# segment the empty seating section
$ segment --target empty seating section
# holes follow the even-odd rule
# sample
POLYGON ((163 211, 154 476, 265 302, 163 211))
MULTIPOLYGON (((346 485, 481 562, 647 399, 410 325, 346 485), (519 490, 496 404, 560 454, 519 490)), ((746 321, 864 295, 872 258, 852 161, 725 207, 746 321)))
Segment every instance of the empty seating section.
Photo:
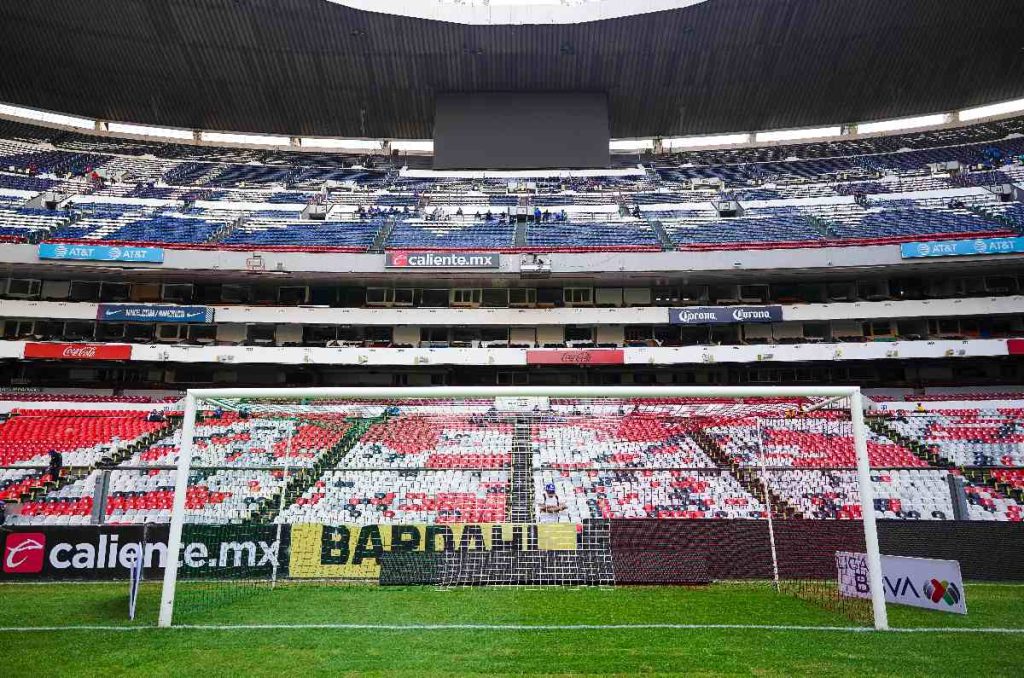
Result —
MULTIPOLYGON (((197 422, 193 453, 194 473, 189 485, 186 504, 186 520, 192 523, 236 523, 251 518, 281 493, 291 475, 286 470, 309 468, 343 438, 348 426, 334 417, 323 426, 315 417, 308 420, 245 418, 226 412, 221 418, 197 422)), ((180 434, 179 430, 138 451, 110 474, 104 516, 105 522, 118 524, 157 523, 170 521, 175 475, 168 467, 176 463, 180 434)), ((46 495, 45 500, 25 503, 17 521, 40 519, 55 524, 85 524, 91 521, 93 495, 99 472, 92 472, 88 476, 46 495)))
POLYGON ((968 506, 968 519, 973 520, 980 520, 1021 522, 1024 518, 1024 507, 1014 499, 1005 496, 996 490, 980 485, 968 485, 965 489, 968 506))
POLYGON ((125 412, 58 410, 15 410, 14 416, 0 425, 0 466, 37 464, 44 465, 48 462, 47 454, 51 449, 61 452, 65 466, 89 466, 117 451, 124 449, 140 437, 163 428, 167 424, 145 421, 145 413, 125 412))
POLYGON ((74 393, 66 394, 42 392, 18 391, 4 392, 0 390, 0 401, 35 402, 75 402, 98 403, 113 402, 129 403, 173 402, 179 400, 180 396, 168 396, 163 398, 144 395, 118 395, 91 393, 74 393))
POLYGON ((385 244, 386 248, 395 249, 414 248, 418 249, 499 250, 512 248, 515 225, 508 223, 500 223, 495 220, 478 222, 472 221, 447 221, 443 222, 401 221, 396 223, 385 244))
POLYGON ((327 248, 357 252, 364 252, 370 247, 376 235, 385 223, 381 221, 323 221, 301 220, 295 217, 289 219, 259 217, 246 219, 218 244, 225 246, 241 246, 258 247, 262 246, 316 248, 327 248))
POLYGON ((238 217, 229 211, 211 211, 173 207, 156 208, 139 203, 71 203, 70 208, 74 217, 71 222, 51 233, 50 238, 67 240, 78 239, 88 241, 175 244, 192 245, 206 243, 215 234, 238 217))
POLYGON ((911 414, 886 420, 887 425, 901 435, 919 441, 932 449, 948 462, 958 466, 988 466, 1017 467, 1024 466, 1024 415, 1010 411, 1002 412, 996 410, 979 410, 974 412, 911 414))
POLYGON ((546 222, 528 224, 527 241, 528 246, 551 250, 583 250, 608 249, 624 250, 637 249, 648 249, 661 250, 661 244, 652 227, 643 221, 622 221, 602 223, 568 223, 546 222))
POLYGON ((767 515, 763 504, 745 490, 735 478, 726 473, 700 472, 676 469, 668 470, 546 470, 535 476, 535 495, 540 498, 546 485, 554 484, 556 494, 567 510, 558 514, 541 514, 541 520, 555 520, 561 522, 574 522, 592 518, 621 519, 655 518, 660 519, 763 518, 767 515))
MULTIPOLYGON (((220 469, 192 480, 187 488, 185 519, 189 523, 232 524, 250 519, 263 508, 265 502, 280 495, 286 481, 283 472, 251 469, 241 470, 220 469)), ((110 480, 110 491, 106 506, 106 522, 122 524, 169 522, 174 492, 174 472, 167 470, 153 471, 113 471, 110 480)))
MULTIPOLYGON (((759 422, 751 420, 737 420, 721 423, 712 422, 706 430, 708 434, 737 465, 745 467, 842 468, 856 468, 856 457, 852 435, 848 426, 824 417, 808 419, 763 419, 759 422)), ((907 449, 869 430, 867 443, 869 460, 873 468, 922 467, 928 465, 907 449)))
POLYGON ((997 481, 1018 490, 1024 490, 1024 469, 996 469, 991 471, 991 476, 997 481))
POLYGON ((0 470, 0 501, 16 501, 24 494, 37 487, 41 487, 46 482, 52 480, 49 474, 35 469, 8 468, 0 470))
MULTIPOLYGON (((145 421, 145 414, 130 412, 96 412, 15 410, 12 418, 0 425, 0 466, 37 466, 33 469, 8 468, 0 470, 0 500, 15 501, 58 480, 39 466, 47 466, 49 450, 61 452, 63 465, 68 468, 69 477, 83 467, 89 469, 100 461, 111 460, 137 443, 139 439, 164 427, 165 423, 145 421)), ((83 480, 77 480, 48 494, 42 499, 22 503, 17 514, 9 516, 11 524, 33 524, 37 522, 63 524, 86 523, 91 516, 95 479, 93 471, 83 480)))
MULTIPOLYGON (((798 511, 802 517, 813 519, 858 519, 862 516, 856 471, 848 470, 802 470, 770 471, 759 474, 773 494, 798 511)), ((899 519, 945 520, 954 518, 951 495, 946 471, 932 470, 876 470, 871 475, 874 506, 878 518, 899 519)))
POLYGON ((830 231, 840 238, 894 239, 948 235, 964 235, 995 234, 1007 231, 1006 226, 964 208, 921 208, 915 207, 901 208, 875 207, 871 206, 859 213, 847 213, 829 221, 830 231))
POLYGON ((512 429, 509 423, 486 422, 483 418, 468 416, 454 416, 434 417, 414 414, 397 416, 386 421, 372 425, 342 460, 341 468, 385 469, 404 468, 427 469, 496 469, 508 467, 511 463, 512 429))
POLYGON ((715 212, 694 213, 690 216, 666 221, 662 224, 674 244, 681 247, 698 246, 715 246, 766 243, 811 243, 825 240, 827 235, 806 216, 790 208, 752 210, 740 218, 719 218, 715 212))
MULTIPOLYGON (((225 413, 219 418, 197 422, 193 442, 193 465, 201 467, 224 466, 269 466, 285 468, 308 468, 340 442, 348 426, 338 419, 323 421, 316 419, 294 420, 262 417, 242 418, 233 413, 225 413)), ((175 463, 181 438, 181 430, 176 430, 172 436, 165 437, 135 455, 133 463, 144 465, 162 465, 175 463)))
POLYGON ((556 421, 533 424, 531 436, 535 464, 542 468, 561 469, 628 468, 713 468, 714 464, 689 435, 685 433, 681 422, 663 417, 640 415, 613 416, 563 417, 556 421))
POLYGON ((24 197, 4 195, 0 194, 0 242, 36 242, 45 237, 53 230, 67 223, 68 219, 64 213, 41 209, 23 207, 26 201, 24 197))
POLYGON ((71 200, 68 210, 30 210, 0 198, 0 241, 33 243, 42 238, 162 244, 177 247, 269 248, 361 252, 377 248, 454 250, 653 251, 664 249, 728 249, 893 243, 915 239, 1017 234, 1024 228, 1024 206, 1017 202, 1000 202, 984 187, 1024 182, 1024 138, 1019 137, 1024 121, 1019 118, 967 127, 869 139, 756 148, 688 152, 656 158, 646 174, 629 177, 598 176, 527 180, 488 178, 466 179, 405 177, 393 167, 368 168, 354 165, 363 159, 340 155, 205 147, 120 140, 47 130, 31 135, 7 128, 18 139, 0 140, 0 189, 38 192, 52 188, 71 200), (300 219, 297 213, 274 216, 231 205, 260 203, 302 205, 312 202, 366 211, 368 219, 356 220, 350 212, 338 212, 325 222, 300 219), (498 218, 517 206, 569 212, 568 220, 531 222, 520 227, 498 218), (743 208, 737 217, 720 217, 712 204, 723 199, 737 200, 743 208), (119 198, 129 202, 83 204, 80 193, 119 198), (224 202, 230 214, 192 206, 195 200, 224 202), (929 163, 961 162, 955 173, 932 173, 929 163), (130 203, 137 199, 156 199, 173 204, 130 203), (589 205, 596 211, 583 213, 573 209, 589 205))
POLYGON ((395 470, 349 471, 336 469, 329 471, 279 516, 278 522, 339 524, 412 523, 438 524, 468 522, 502 522, 506 520, 509 472, 504 470, 395 470))
MULTIPOLYGON (((528 416, 497 412, 487 400, 456 405, 410 402, 400 408, 356 404, 330 413, 207 413, 196 423, 193 462, 186 503, 187 522, 217 524, 272 519, 279 522, 332 524, 498 522, 508 518, 514 498, 532 495, 537 520, 576 521, 592 518, 633 519, 760 519, 768 515, 762 488, 767 486, 775 513, 810 519, 856 519, 861 518, 850 423, 828 410, 798 417, 752 417, 741 402, 735 415, 725 415, 714 401, 648 401, 649 410, 555 398, 546 410, 528 416), (539 508, 549 483, 564 509, 551 514, 539 508), (516 461, 520 493, 525 482, 530 495, 513 494, 513 449, 533 462, 516 461), (712 416, 681 416, 673 407, 716 407, 712 416)), ((141 411, 17 410, 0 427, 0 500, 14 504, 7 515, 14 525, 168 522, 181 433, 174 413, 168 422, 149 422, 141 411), (45 471, 50 448, 63 452, 65 472, 58 480, 45 471)), ((921 457, 878 432, 868 433, 875 510, 880 518, 916 520, 1022 520, 1019 490, 1024 489, 1024 411, 1003 409, 886 414, 872 424, 900 440, 919 441, 921 457), (940 454, 939 469, 923 460, 929 448, 940 454), (949 470, 951 464, 966 467, 962 473, 949 470)))

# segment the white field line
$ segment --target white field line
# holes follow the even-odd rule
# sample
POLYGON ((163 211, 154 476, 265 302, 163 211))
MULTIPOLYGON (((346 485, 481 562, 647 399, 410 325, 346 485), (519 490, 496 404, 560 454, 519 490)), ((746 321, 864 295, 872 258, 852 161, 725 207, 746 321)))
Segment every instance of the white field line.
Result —
MULTIPOLYGON (((428 631, 594 631, 617 630, 677 630, 690 631, 713 630, 740 630, 861 633, 876 632, 872 627, 845 626, 769 625, 741 624, 594 624, 563 625, 545 624, 373 624, 325 623, 321 624, 248 624, 174 625, 170 630, 208 631, 285 630, 428 631)), ((72 631, 92 631, 131 632, 161 630, 152 625, 129 626, 107 625, 11 627, 0 627, 0 633, 60 632, 72 631)), ((1024 634, 1024 628, 919 627, 889 629, 893 633, 1014 634, 1024 634)))

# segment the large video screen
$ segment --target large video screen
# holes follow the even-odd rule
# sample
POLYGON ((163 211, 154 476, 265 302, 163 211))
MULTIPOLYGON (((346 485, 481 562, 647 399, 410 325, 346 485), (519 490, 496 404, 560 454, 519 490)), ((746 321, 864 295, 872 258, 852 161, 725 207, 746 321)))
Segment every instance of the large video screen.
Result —
POLYGON ((434 134, 434 169, 522 169, 545 168, 605 168, 609 162, 609 127, 607 98, 605 94, 585 93, 474 93, 470 94, 440 94, 437 99, 434 134))

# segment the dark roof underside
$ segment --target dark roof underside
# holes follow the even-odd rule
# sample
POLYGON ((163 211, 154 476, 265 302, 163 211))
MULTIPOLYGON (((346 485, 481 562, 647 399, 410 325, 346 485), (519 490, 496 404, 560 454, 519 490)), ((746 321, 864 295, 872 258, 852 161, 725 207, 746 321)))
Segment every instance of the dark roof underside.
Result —
POLYGON ((431 138, 435 93, 445 91, 596 91, 609 93, 612 137, 687 135, 842 123, 935 112, 1024 96, 1024 8, 1020 0, 713 0, 693 7, 623 19, 564 26, 466 26, 357 11, 320 0, 20 0, 0 3, 0 100, 105 119, 195 128, 336 136, 431 138))

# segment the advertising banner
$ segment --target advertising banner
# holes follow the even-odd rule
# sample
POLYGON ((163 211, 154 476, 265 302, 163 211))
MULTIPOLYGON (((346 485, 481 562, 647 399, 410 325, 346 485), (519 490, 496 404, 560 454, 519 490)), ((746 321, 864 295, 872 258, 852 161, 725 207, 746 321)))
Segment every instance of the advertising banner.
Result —
MULTIPOLYGON (((141 553, 144 578, 151 580, 162 575, 167 559, 168 525, 140 526, 101 526, 17 528, 3 535, 0 580, 17 581, 66 579, 87 580, 130 580, 141 553)), ((261 578, 270 576, 280 553, 286 552, 289 528, 285 526, 281 533, 282 546, 277 545, 277 526, 218 527, 185 526, 179 573, 181 578, 261 578)), ((285 575, 283 564, 279 576, 285 575)))
POLYGON ((23 358, 75 360, 127 360, 131 358, 133 346, 122 344, 51 343, 30 343, 25 344, 23 358))
POLYGON ((389 251, 385 254, 385 267, 396 269, 445 269, 449 270, 472 269, 485 269, 496 270, 500 268, 500 254, 491 252, 447 252, 389 251))
POLYGON ((526 350, 526 361, 528 365, 616 365, 625 364, 624 351, 620 349, 541 349, 537 350, 526 350))
POLYGON ((1011 339, 1007 341, 1008 355, 1024 355, 1024 340, 1018 339, 1011 339))
POLYGON ((707 306, 670 309, 670 323, 677 325, 697 325, 782 322, 783 318, 782 306, 707 306))
POLYGON ((911 242, 901 244, 901 258, 905 259, 914 258, 957 256, 973 256, 1024 253, 1024 237, 1010 237, 1006 238, 981 238, 970 240, 911 242))
MULTIPOLYGON (((958 561, 882 555, 881 560, 886 602, 958 614, 967 614, 965 591, 958 561)), ((866 558, 864 553, 837 552, 836 557, 840 594, 849 597, 869 598, 871 594, 866 558)))
POLYGON ((577 525, 569 523, 533 524, 493 524, 409 525, 336 525, 302 524, 292 526, 288 572, 291 578, 336 578, 377 579, 380 575, 380 558, 383 553, 410 552, 437 553, 460 551, 488 551, 499 548, 517 550, 549 550, 574 551, 577 547, 577 525))
POLYGON ((102 321, 133 322, 211 323, 214 319, 215 309, 201 306, 144 305, 98 304, 97 320, 102 321))
POLYGON ((164 252, 163 248, 143 247, 91 245, 57 243, 44 243, 39 245, 38 254, 39 259, 54 260, 100 261, 115 262, 150 263, 162 263, 164 259, 164 252))

